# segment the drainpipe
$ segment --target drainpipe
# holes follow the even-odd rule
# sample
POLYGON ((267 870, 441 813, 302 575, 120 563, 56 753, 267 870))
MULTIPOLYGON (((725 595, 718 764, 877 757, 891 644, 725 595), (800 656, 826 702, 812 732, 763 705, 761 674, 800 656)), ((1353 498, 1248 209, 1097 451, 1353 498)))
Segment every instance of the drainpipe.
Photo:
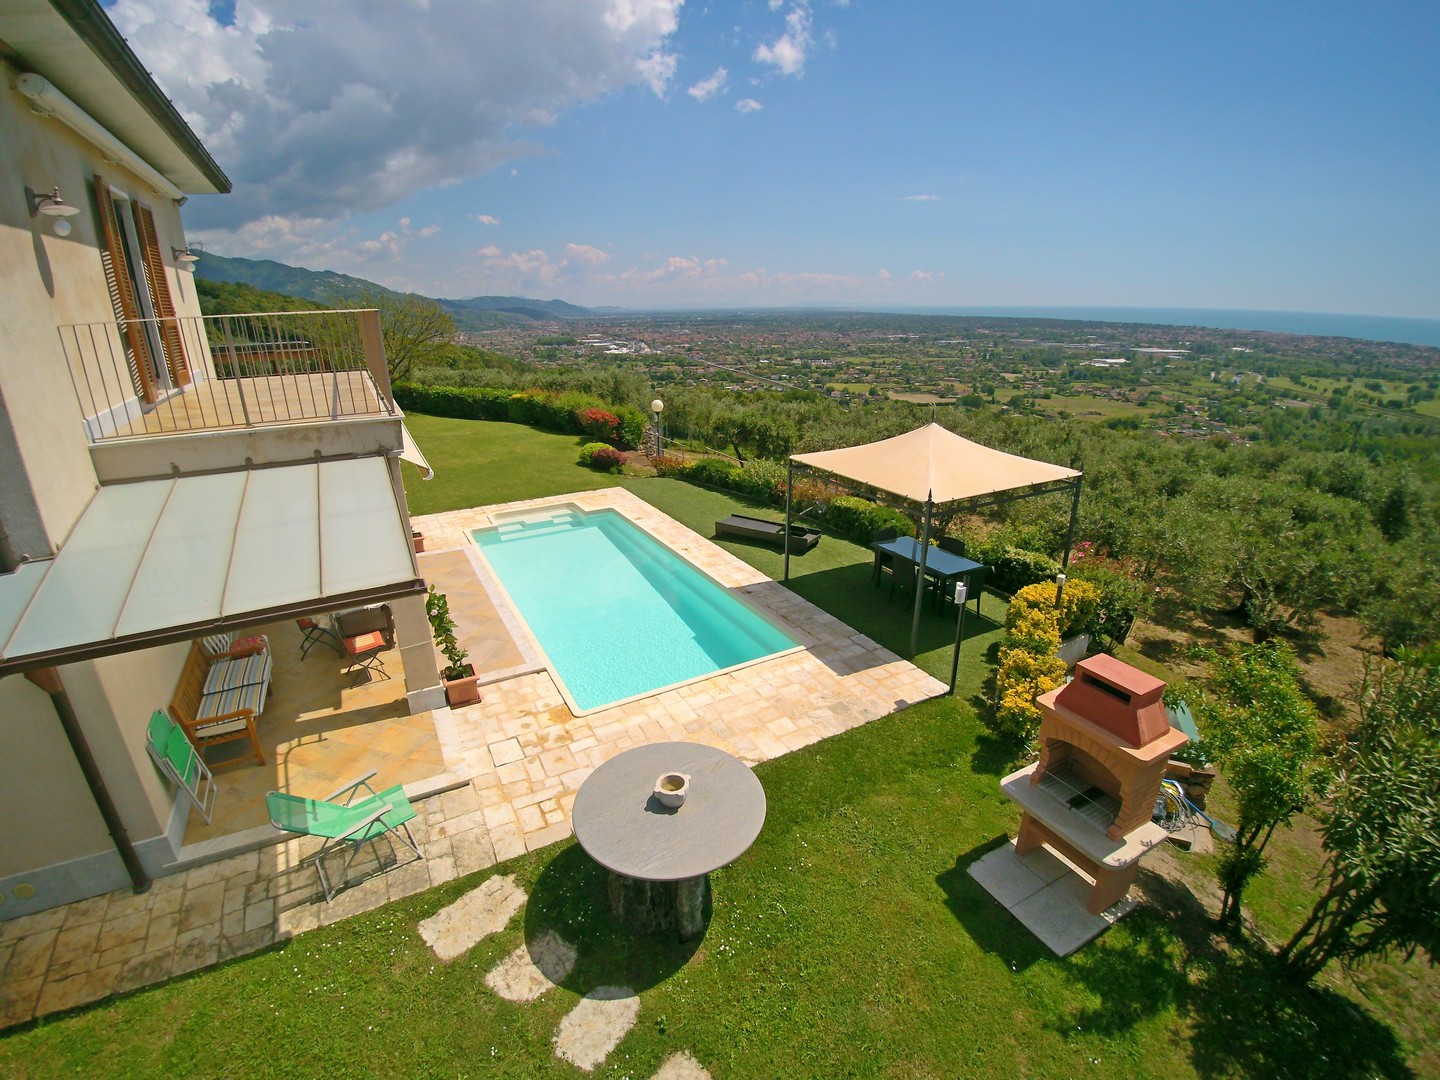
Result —
POLYGON ((56 668, 48 667, 25 672, 25 678, 48 694, 103 820, 130 877, 134 893, 141 894, 149 890, 152 883, 139 860, 74 711, 56 668))

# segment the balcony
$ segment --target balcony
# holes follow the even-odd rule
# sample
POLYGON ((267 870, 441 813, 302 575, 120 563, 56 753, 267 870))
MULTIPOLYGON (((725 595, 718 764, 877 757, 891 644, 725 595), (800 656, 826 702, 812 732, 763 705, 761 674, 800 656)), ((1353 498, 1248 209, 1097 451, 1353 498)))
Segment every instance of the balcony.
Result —
POLYGON ((64 325, 58 329, 91 446, 120 440, 353 419, 398 417, 391 393, 377 311, 371 309, 166 318, 64 325))

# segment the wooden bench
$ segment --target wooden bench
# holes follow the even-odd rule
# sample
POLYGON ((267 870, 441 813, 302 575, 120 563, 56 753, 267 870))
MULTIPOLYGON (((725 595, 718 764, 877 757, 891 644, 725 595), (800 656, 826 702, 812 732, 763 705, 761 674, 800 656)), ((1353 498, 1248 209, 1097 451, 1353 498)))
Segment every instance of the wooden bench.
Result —
MULTIPOLYGON (((785 546, 785 524, 736 514, 714 523, 716 536, 729 536, 760 540, 783 550, 785 546)), ((796 524, 790 524, 790 550, 794 553, 804 553, 817 546, 821 535, 818 531, 796 524)))
POLYGON ((171 718, 180 725, 197 750, 219 743, 249 738, 258 764, 266 764, 256 729, 257 720, 263 709, 270 682, 271 660, 268 651, 236 659, 210 659, 198 640, 191 646, 169 709, 171 718))

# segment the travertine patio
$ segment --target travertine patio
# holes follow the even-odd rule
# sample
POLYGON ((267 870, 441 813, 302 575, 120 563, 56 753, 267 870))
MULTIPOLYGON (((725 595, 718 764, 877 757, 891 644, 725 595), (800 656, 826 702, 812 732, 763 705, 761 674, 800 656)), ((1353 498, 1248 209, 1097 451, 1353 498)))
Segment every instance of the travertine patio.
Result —
POLYGON ((419 802, 416 835, 426 858, 408 863, 387 845, 372 845, 359 881, 327 904, 319 896, 313 868, 301 861, 320 844, 311 838, 282 841, 161 879, 143 896, 123 891, 0 923, 0 1027, 86 1003, 237 956, 570 837, 569 813, 580 784, 596 766, 629 747, 662 740, 697 741, 724 749, 753 765, 945 692, 946 686, 621 488, 549 499, 415 518, 428 543, 421 571, 445 580, 462 638, 486 679, 480 704, 432 714, 442 760, 461 786, 419 802), (616 508, 716 580, 782 624, 804 648, 582 717, 571 713, 531 636, 486 574, 467 533, 490 523, 490 513, 549 504, 616 508))

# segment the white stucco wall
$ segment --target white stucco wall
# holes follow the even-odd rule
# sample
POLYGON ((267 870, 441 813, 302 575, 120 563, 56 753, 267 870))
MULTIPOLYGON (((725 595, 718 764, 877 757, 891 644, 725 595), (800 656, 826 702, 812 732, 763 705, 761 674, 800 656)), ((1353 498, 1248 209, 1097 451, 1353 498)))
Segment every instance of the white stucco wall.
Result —
MULTIPOLYGON (((193 276, 174 267, 170 250, 185 243, 177 205, 120 166, 104 161, 99 151, 57 120, 35 116, 15 86, 16 70, 0 60, 0 371, 0 521, 18 557, 45 558, 64 542, 98 485, 59 328, 115 319, 103 267, 93 188, 95 174, 152 208, 176 314, 199 315, 193 276), (58 185, 65 201, 80 208, 68 237, 57 237, 47 216, 30 218, 25 187, 46 193, 58 185)), ((0 833, 0 918, 117 886, 118 858, 47 695, 17 674, 0 679, 0 815, 8 824, 0 833), (19 882, 38 890, 32 900, 21 899, 14 889, 19 882)), ((188 646, 182 644, 60 668, 62 679, 132 840, 153 869, 165 860, 174 794, 144 753, 145 723, 152 709, 168 703, 188 646)), ((112 403, 131 392, 124 386, 102 391, 112 403)))

